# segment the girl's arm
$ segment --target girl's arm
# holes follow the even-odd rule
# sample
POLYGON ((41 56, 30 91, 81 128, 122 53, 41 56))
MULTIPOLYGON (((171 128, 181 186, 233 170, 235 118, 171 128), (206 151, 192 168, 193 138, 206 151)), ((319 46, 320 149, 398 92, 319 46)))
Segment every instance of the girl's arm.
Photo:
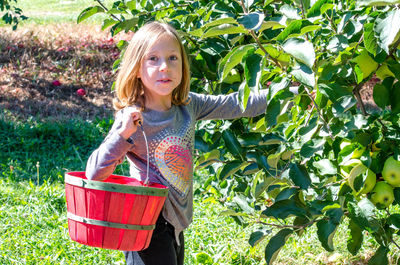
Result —
POLYGON ((113 125, 107 136, 98 148, 92 153, 87 162, 86 169, 86 178, 93 180, 104 180, 113 173, 117 165, 122 163, 126 154, 132 147, 133 143, 129 141, 129 137, 137 130, 137 120, 141 119, 141 115, 140 112, 134 109, 125 109, 122 111, 118 112, 113 125))
POLYGON ((245 111, 242 111, 239 100, 237 92, 226 95, 205 95, 201 94, 191 93, 191 102, 193 105, 193 110, 198 120, 219 119, 234 119, 242 117, 252 117, 257 116, 265 112, 266 108, 266 103, 268 90, 262 90, 257 93, 251 93, 249 97, 245 111))

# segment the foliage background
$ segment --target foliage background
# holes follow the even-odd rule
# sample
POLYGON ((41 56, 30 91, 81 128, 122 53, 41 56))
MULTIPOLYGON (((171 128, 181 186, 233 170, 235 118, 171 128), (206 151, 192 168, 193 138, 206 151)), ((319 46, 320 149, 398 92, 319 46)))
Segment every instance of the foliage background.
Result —
MULTIPOLYGON (((49 36, 40 39, 33 28, 26 27, 23 35, 25 39, 2 28, 1 32, 5 37, 1 46, 2 55, 1 68, 2 117, 4 130, 1 173, 5 191, 2 199, 5 203, 1 213, 5 216, 3 230, 6 236, 17 235, 2 241, 2 249, 8 249, 3 256, 5 263, 32 262, 51 262, 67 263, 70 258, 84 262, 95 261, 105 263, 122 258, 114 252, 88 249, 68 241, 64 222, 64 230, 57 229, 65 219, 62 197, 62 176, 64 171, 82 167, 90 149, 96 146, 112 121, 108 118, 111 113, 102 107, 107 101, 107 91, 111 85, 113 73, 106 74, 106 68, 110 69, 112 61, 119 57, 119 49, 115 46, 123 47, 125 37, 101 38, 93 41, 88 33, 88 38, 69 39, 70 31, 65 33, 60 29, 67 26, 63 25, 50 32, 49 36), (45 121, 54 109, 61 120, 69 115, 78 116, 86 120, 63 124, 45 121), (60 249, 56 255, 51 251, 55 248, 48 240, 51 236, 46 231, 51 231, 60 241, 54 244, 60 249), (18 245, 29 237, 40 246, 49 246, 41 253, 35 245, 18 245), (82 87, 88 90, 86 97, 80 97, 74 92, 82 87), (14 250, 9 246, 18 246, 15 259, 10 258, 14 250), (17 120, 30 117, 23 127, 17 120), (10 229, 16 220, 20 220, 16 230, 10 229), (53 149, 61 150, 60 157, 54 156, 53 149), (88 136, 92 139, 82 144, 82 139, 88 136), (47 103, 36 105, 32 102, 40 103, 48 99, 47 103), (54 80, 60 80, 61 85, 55 85, 54 80), (99 91, 104 91, 103 103, 99 91), (39 209, 32 205, 45 205, 39 209), (110 54, 117 53, 112 60, 110 54), (22 214, 21 210, 31 214, 22 214), (38 152, 39 145, 43 152, 38 152), (28 99, 34 100, 24 104, 28 99), (98 116, 98 121, 92 118, 98 116)), ((188 264, 204 263, 209 264, 258 264, 262 262, 267 241, 272 235, 270 230, 255 223, 245 221, 257 215, 246 213, 249 206, 259 210, 247 191, 240 188, 244 174, 234 159, 246 160, 234 150, 239 146, 246 149, 245 153, 251 153, 254 148, 254 142, 259 143, 259 137, 243 139, 238 144, 232 141, 232 136, 250 128, 255 124, 264 140, 266 130, 276 133, 274 126, 264 122, 265 128, 258 121, 243 121, 199 124, 198 149, 205 154, 199 164, 206 162, 211 158, 220 160, 219 168, 210 168, 211 172, 197 175, 199 181, 196 202, 204 201, 196 207, 205 208, 205 215, 196 215, 193 230, 188 231, 188 241, 194 244, 189 246, 188 264), (248 246, 249 234, 264 235, 266 240, 253 248, 248 246), (220 238, 212 232, 222 225, 229 222, 227 233, 220 238), (217 199, 230 209, 222 215, 216 215, 217 199), (224 215, 231 215, 241 226, 236 225, 224 215), (211 156, 209 152, 217 149, 220 154, 211 156), (224 136, 218 132, 228 128, 224 136), (221 248, 225 250, 224 255, 219 256, 221 248), (200 221, 213 218, 213 222, 200 221), (217 148, 225 144, 227 149, 217 148), (202 234, 210 228, 210 234, 202 234), (216 132, 213 136, 210 131, 216 132)), ((254 44, 255 39, 251 32, 241 29, 220 39, 221 33, 232 33, 225 25, 246 25, 235 21, 239 17, 244 18, 240 4, 229 6, 223 5, 224 1, 220 1, 214 6, 202 1, 194 1, 200 6, 205 5, 203 11, 196 14, 203 18, 204 11, 214 7, 212 20, 226 19, 213 24, 203 25, 202 32, 192 32, 192 38, 201 38, 194 42, 189 36, 186 40, 200 69, 194 69, 194 88, 205 89, 207 93, 228 93, 230 88, 248 91, 249 76, 245 74, 247 53, 238 53, 240 60, 234 60, 236 64, 218 64, 236 46, 254 44), (233 65, 243 83, 229 84, 224 79, 224 65, 233 65), (217 35, 209 33, 206 39, 199 35, 213 30, 217 35), (231 11, 238 17, 222 17, 231 11), (241 40, 235 39, 237 33, 241 36, 248 35, 241 40), (207 64, 218 68, 209 71, 207 64), (223 52, 216 58, 215 51, 223 52)), ((305 230, 303 237, 290 236, 276 262, 288 263, 294 260, 310 263, 352 263, 363 262, 365 254, 370 258, 372 250, 377 248, 377 243, 368 231, 363 231, 364 243, 359 254, 353 257, 346 251, 347 222, 343 221, 337 228, 335 236, 341 244, 335 244, 337 253, 329 254, 316 241, 318 236, 325 248, 328 241, 321 238, 315 225, 305 230)), ((311 110, 307 107, 313 103, 305 89, 310 89, 310 80, 298 78, 293 71, 298 55, 291 54, 295 60, 289 60, 285 53, 278 49, 277 57, 270 60, 282 60, 288 64, 276 72, 268 70, 261 75, 262 84, 275 90, 283 80, 275 78, 283 74, 289 84, 300 87, 300 95, 293 102, 310 121, 319 121, 315 107, 311 110)), ((346 71, 355 74, 341 76, 345 84, 359 88, 369 81, 380 83, 381 79, 372 72, 364 76, 363 62, 351 61, 352 57, 362 54, 365 42, 359 41, 358 46, 349 45, 349 50, 343 49, 346 44, 342 37, 338 40, 343 47, 336 50, 340 56, 330 58, 343 60, 346 71)), ((174 7, 158 14, 163 17, 170 17, 176 27, 186 31, 189 27, 182 25, 182 19, 196 21, 195 17, 185 17, 186 13, 174 12, 174 7)), ((150 4, 163 4, 162 1, 142 1, 144 19, 118 25, 131 29, 143 23, 152 16, 150 4)), ((343 17, 357 26, 357 19, 352 21, 352 14, 357 18, 359 14, 355 11, 345 15, 336 10, 336 14, 331 13, 332 25, 339 23, 343 17)), ((282 153, 293 148, 290 142, 281 147, 275 146, 266 150, 266 155, 282 153)), ((268 35, 263 41, 279 48, 283 43, 275 42, 274 35, 268 35)), ((378 7, 376 12, 368 13, 375 18, 394 7, 378 7)), ((275 194, 270 194, 264 199, 270 207, 279 193, 276 189, 275 194)), ((353 100, 345 109, 353 114, 358 113, 353 100)), ((250 7, 256 8, 263 1, 243 1, 250 7)), ((290 14, 294 10, 287 6, 287 10, 281 9, 276 14, 290 14)), ((319 104, 324 101, 321 91, 315 90, 319 104)), ((127 9, 122 5, 116 5, 115 15, 127 9)), ((394 252, 390 252, 389 260, 392 264, 398 259, 394 252)), ((342 68, 328 68, 336 74, 345 73, 342 68)), ((282 227, 282 221, 271 220, 267 221, 282 227)), ((329 103, 324 114, 324 118, 329 118, 329 103)), ((312 25, 303 21, 300 29, 312 25)), ((289 218, 283 223, 290 226, 293 219, 289 218)), ((356 38, 364 31, 352 32, 356 38)), ((187 3, 179 2, 181 8, 187 7, 187 3)), ((261 14, 256 14, 254 21, 259 21, 261 14)), ((352 134, 339 137, 353 139, 352 134)), ((325 4, 329 6, 330 2, 319 1, 320 5, 325 4)), ((256 54, 251 58, 257 61, 260 57, 256 54)), ((263 171, 272 172, 266 165, 263 171)), ((279 22, 272 20, 273 25, 278 26, 279 22)), ((297 126, 304 126, 306 119, 297 126)), ((248 182, 255 178, 245 177, 248 182)), ((399 209, 394 207, 390 210, 395 212, 399 209)), ((113 28, 114 35, 119 29, 113 28)), ((348 8, 356 8, 349 3, 348 8)), ((321 77, 318 69, 316 76, 321 77)), ((249 242, 255 244, 254 238, 249 242)), ((286 182, 281 188, 285 189, 286 182)))

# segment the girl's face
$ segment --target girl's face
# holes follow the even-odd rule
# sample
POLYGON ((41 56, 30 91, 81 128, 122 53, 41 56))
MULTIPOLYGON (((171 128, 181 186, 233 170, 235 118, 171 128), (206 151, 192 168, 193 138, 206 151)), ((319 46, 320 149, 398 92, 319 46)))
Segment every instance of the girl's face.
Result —
POLYGON ((150 103, 165 102, 171 102, 172 91, 181 83, 182 77, 182 62, 180 46, 177 40, 173 37, 165 34, 153 44, 145 55, 141 64, 138 77, 141 78, 145 91, 146 101, 150 103))

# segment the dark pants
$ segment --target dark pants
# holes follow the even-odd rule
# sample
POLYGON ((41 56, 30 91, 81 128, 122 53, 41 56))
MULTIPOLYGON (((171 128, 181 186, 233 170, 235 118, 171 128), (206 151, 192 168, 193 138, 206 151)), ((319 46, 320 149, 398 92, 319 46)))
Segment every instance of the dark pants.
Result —
POLYGON ((174 227, 165 220, 160 213, 160 216, 157 221, 156 224, 149 247, 146 249, 138 252, 128 251, 124 252, 125 257, 127 265, 184 265, 184 237, 182 231, 179 236, 179 240, 180 244, 178 246, 175 235, 174 227))

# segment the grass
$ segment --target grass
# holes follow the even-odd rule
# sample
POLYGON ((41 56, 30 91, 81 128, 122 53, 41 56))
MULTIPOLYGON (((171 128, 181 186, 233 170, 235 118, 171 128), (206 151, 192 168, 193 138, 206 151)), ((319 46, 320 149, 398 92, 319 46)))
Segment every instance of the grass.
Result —
MULTIPOLYGON (((22 22, 20 26, 24 26, 28 23, 33 23, 41 25, 45 25, 51 23, 76 23, 78 15, 86 8, 90 6, 98 5, 97 1, 91 0, 19 0, 18 1, 16 6, 22 9, 25 16, 30 18, 26 21, 22 22)), ((107 16, 103 14, 98 14, 84 21, 84 23, 91 24, 99 24, 107 16)), ((114 1, 112 0, 106 0, 102 1, 107 8, 111 6, 114 1)))

